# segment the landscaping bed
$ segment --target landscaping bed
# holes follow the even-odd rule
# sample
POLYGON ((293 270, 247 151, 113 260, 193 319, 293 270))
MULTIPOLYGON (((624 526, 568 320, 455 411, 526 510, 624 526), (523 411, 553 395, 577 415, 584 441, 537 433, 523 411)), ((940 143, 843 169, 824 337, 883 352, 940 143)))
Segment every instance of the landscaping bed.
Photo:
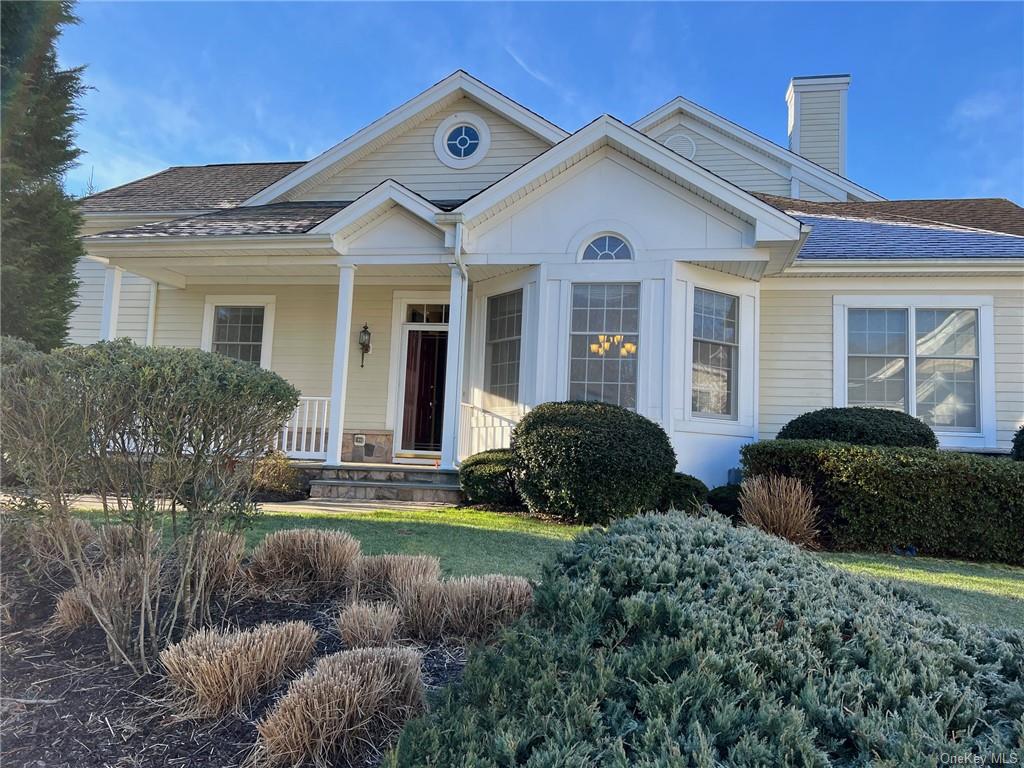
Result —
MULTIPOLYGON (((4 766, 98 768, 114 766, 205 766, 221 768, 243 765, 256 740, 255 724, 288 689, 289 679, 254 697, 242 712, 206 721, 179 718, 168 698, 168 687, 160 675, 135 676, 128 669, 111 667, 101 631, 96 628, 79 629, 67 637, 41 637, 42 629, 53 611, 54 599, 48 590, 34 588, 13 574, 9 588, 19 592, 10 622, 4 622, 4 636, 0 651, 0 681, 3 693, 0 715, 4 766)), ((312 661, 344 648, 333 624, 338 610, 334 601, 272 603, 258 600, 240 600, 219 615, 218 625, 247 629, 263 622, 307 621, 319 631, 312 661)), ((465 661, 465 650, 458 644, 435 644, 423 647, 422 673, 428 692, 459 678, 465 661)), ((370 754, 360 765, 375 765, 380 757, 370 754)))

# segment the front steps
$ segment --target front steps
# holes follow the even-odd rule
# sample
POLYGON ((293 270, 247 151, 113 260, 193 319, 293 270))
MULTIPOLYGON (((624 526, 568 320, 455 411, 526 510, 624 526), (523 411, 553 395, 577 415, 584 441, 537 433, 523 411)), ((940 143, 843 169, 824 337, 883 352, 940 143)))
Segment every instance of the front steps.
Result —
POLYGON ((428 467, 393 465, 344 465, 339 467, 304 467, 305 472, 310 476, 310 497, 316 499, 337 499, 341 500, 418 502, 436 504, 457 504, 463 500, 458 481, 458 472, 453 470, 440 470, 428 467))

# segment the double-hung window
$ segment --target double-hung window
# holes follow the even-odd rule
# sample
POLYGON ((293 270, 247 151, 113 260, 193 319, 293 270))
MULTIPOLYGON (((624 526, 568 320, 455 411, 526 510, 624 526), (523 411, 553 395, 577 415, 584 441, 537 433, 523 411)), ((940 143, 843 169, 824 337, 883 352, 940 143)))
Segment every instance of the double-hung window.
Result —
POLYGON ((273 331, 275 308, 275 296, 224 295, 226 296, 206 296, 201 342, 201 348, 243 362, 250 363, 266 368, 270 367, 273 342, 273 331))
POLYGON ((523 294, 522 289, 509 292, 487 298, 484 390, 490 407, 496 407, 518 403, 519 397, 523 294))
POLYGON ((569 400, 601 401, 636 410, 637 405, 637 368, 639 345, 639 317, 640 285, 635 283, 580 283, 572 285, 569 390, 569 400))
POLYGON ((991 323, 990 300, 981 301, 981 297, 943 297, 937 300, 922 297, 864 300, 857 297, 836 297, 836 305, 845 314, 836 316, 846 321, 837 331, 836 341, 845 362, 845 380, 840 378, 846 405, 891 408, 916 416, 941 435, 947 433, 956 445, 956 433, 974 434, 975 441, 985 430, 986 417, 982 385, 986 361, 983 357, 984 335, 982 313, 987 306, 991 323))
POLYGON ((737 416, 738 311, 739 299, 735 296, 699 288, 694 288, 691 412, 696 416, 735 420, 737 416))

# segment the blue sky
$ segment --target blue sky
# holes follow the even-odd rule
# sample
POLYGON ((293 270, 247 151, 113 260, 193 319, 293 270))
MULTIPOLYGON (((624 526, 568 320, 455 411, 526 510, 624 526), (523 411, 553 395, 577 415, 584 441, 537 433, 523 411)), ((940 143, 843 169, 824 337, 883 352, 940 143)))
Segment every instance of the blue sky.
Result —
POLYGON ((780 144, 786 144, 785 90, 790 76, 850 72, 848 173, 852 179, 890 198, 1000 196, 1024 203, 1024 3, 821 3, 570 4, 86 3, 79 6, 82 25, 67 30, 59 46, 62 64, 87 64, 86 79, 93 89, 85 99, 78 144, 88 153, 66 182, 71 193, 82 194, 91 176, 97 191, 173 165, 311 158, 460 67, 570 131, 606 112, 630 122, 680 94, 780 144))

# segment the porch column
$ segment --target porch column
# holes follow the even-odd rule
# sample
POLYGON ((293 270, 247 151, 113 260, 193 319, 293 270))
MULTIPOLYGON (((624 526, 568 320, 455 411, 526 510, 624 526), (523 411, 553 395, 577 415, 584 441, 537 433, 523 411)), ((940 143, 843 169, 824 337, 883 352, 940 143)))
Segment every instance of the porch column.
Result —
POLYGON ((104 341, 110 341, 116 338, 122 278, 123 270, 118 267, 107 266, 105 270, 105 276, 102 311, 99 338, 104 341))
POLYGON ((340 265, 334 348, 333 353, 331 394, 329 414, 329 428, 326 463, 334 465, 341 464, 345 403, 346 397, 354 285, 355 265, 340 265))
POLYGON ((457 265, 451 265, 451 275, 445 389, 441 449, 441 469, 454 469, 458 461, 459 432, 461 411, 468 282, 457 265))

